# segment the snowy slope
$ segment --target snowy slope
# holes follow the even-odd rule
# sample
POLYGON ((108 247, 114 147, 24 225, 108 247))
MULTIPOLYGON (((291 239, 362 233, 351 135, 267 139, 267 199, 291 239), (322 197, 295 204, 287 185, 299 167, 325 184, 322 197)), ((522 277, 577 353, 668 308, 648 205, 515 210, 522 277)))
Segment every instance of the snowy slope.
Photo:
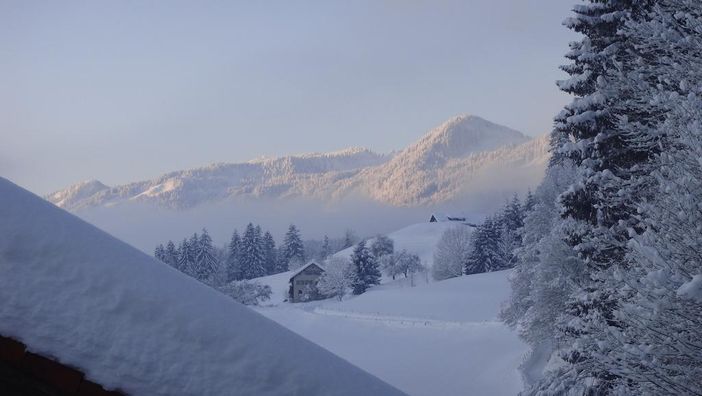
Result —
MULTIPOLYGON (((258 308, 261 313, 411 395, 508 395, 518 393, 523 386, 518 368, 527 349, 516 335, 497 319, 501 303, 508 298, 510 291, 508 279, 509 271, 504 271, 460 277, 437 282, 418 276, 413 288, 404 278, 393 281, 385 276, 382 284, 359 296, 348 296, 341 302, 334 299, 314 302, 293 304, 283 302, 292 271, 256 279, 260 283, 270 285, 274 293, 267 306, 258 308)), ((395 249, 405 249, 420 256, 425 264, 431 266, 438 241, 444 231, 452 227, 469 227, 458 223, 450 222, 428 223, 415 224, 387 234, 395 243, 395 249)), ((342 257, 350 256, 353 247, 335 254, 342 257)))
POLYGON ((468 276, 427 284, 420 282, 417 287, 401 287, 396 283, 375 288, 360 296, 351 297, 341 302, 330 300, 300 304, 279 303, 275 306, 258 308, 259 312, 343 358, 395 386, 411 395, 441 396, 464 395, 513 395, 523 389, 518 367, 527 349, 517 336, 496 319, 500 304, 509 294, 508 271, 492 273, 468 276))
POLYGON ((98 182, 82 183, 49 195, 46 199, 68 210, 139 203, 153 204, 159 207, 181 209, 197 207, 202 204, 261 198, 286 199, 299 197, 333 201, 354 197, 397 206, 413 206, 439 203, 459 198, 465 191, 474 194, 493 188, 481 181, 497 170, 509 183, 490 181, 512 192, 537 184, 542 176, 548 154, 544 139, 537 139, 538 144, 530 144, 532 140, 519 132, 474 116, 463 115, 451 119, 431 130, 417 142, 395 155, 380 155, 365 149, 355 148, 329 153, 307 154, 255 160, 236 164, 215 164, 205 167, 168 173, 158 178, 114 187, 107 187, 98 182))
POLYGON ((133 248, 0 177, 0 320, 0 334, 21 340, 34 352, 53 357, 65 364, 80 368, 89 379, 110 388, 118 388, 135 395, 226 395, 235 394, 278 395, 285 394, 308 395, 391 395, 399 392, 377 379, 217 292, 154 260, 133 248))
POLYGON ((346 182, 345 187, 360 190, 375 200, 398 206, 411 206, 435 204, 460 199, 474 198, 479 195, 508 190, 513 192, 523 190, 538 183, 541 179, 548 159, 548 140, 545 135, 532 140, 517 132, 473 116, 466 118, 456 118, 436 129, 418 143, 408 148, 386 163, 373 168, 364 170, 346 182))
MULTIPOLYGON (((458 222, 426 222, 410 225, 386 235, 393 240, 395 251, 406 250, 410 253, 418 255, 424 265, 430 268, 433 266, 433 256, 439 240, 445 231, 450 228, 457 227, 473 228, 458 222)), ((350 257, 353 251, 353 247, 335 253, 335 256, 342 257, 350 257)))

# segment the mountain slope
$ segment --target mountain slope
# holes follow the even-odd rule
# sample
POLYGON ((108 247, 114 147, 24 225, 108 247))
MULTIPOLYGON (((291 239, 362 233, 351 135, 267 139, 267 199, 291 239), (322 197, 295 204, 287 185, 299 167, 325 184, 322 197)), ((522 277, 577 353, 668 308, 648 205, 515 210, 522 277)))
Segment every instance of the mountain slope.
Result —
POLYGON ((127 204, 131 202, 150 203, 160 207, 180 209, 195 207, 206 203, 265 198, 283 199, 300 197, 332 201, 355 197, 397 206, 414 206, 440 203, 459 198, 463 191, 478 192, 486 187, 476 184, 491 171, 515 173, 522 184, 535 185, 539 180, 548 157, 547 142, 543 139, 531 140, 519 132, 490 122, 476 116, 465 115, 452 118, 429 132, 417 142, 395 155, 380 155, 365 149, 356 148, 329 153, 322 153, 253 160, 246 163, 230 164, 216 164, 201 168, 168 173, 156 179, 127 184, 110 188, 96 181, 76 185, 50 195, 46 198, 60 207, 70 210, 127 204), (532 172, 525 177, 527 167, 532 172))
POLYGON ((299 186, 310 185, 310 179, 327 185, 329 178, 335 175, 350 175, 361 169, 376 165, 387 160, 388 156, 374 153, 366 149, 354 148, 335 152, 307 154, 274 158, 257 159, 244 163, 229 164, 223 163, 194 169, 171 172, 153 180, 142 181, 109 188, 96 189, 93 185, 100 182, 81 183, 47 196, 48 200, 65 209, 74 210, 97 206, 107 206, 131 202, 152 203, 158 206, 179 209, 188 208, 210 202, 215 202, 237 197, 258 197, 267 196, 284 197, 294 195, 305 195, 309 193, 301 190, 299 186))
POLYGON ((548 148, 548 139, 546 135, 528 141, 525 137, 507 137, 501 141, 504 145, 488 151, 473 151, 463 155, 447 155, 443 152, 421 150, 414 146, 400 153, 387 163, 361 172, 349 181, 347 187, 359 189, 375 200, 399 206, 411 206, 435 204, 463 197, 465 194, 488 193, 494 190, 503 189, 514 192, 536 185, 541 179, 549 157, 548 148))
POLYGON ((89 379, 110 389, 119 389, 131 395, 226 395, 234 393, 264 395, 298 394, 303 395, 400 395, 399 391, 210 288, 161 263, 4 179, 0 180, 0 335, 20 340, 36 353, 54 358, 64 364, 80 369, 89 379))

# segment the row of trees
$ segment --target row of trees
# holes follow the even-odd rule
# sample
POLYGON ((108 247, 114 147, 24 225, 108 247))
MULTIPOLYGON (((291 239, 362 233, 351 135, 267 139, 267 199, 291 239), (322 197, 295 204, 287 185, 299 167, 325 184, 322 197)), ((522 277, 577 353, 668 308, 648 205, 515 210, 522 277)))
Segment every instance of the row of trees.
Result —
POLYGON ((561 362, 540 378, 533 379, 525 394, 617 394, 702 395, 702 164, 702 3, 698 0, 637 1, 594 0, 576 7, 566 26, 584 35, 582 40, 571 45, 570 64, 562 68, 572 77, 558 85, 576 98, 558 115, 551 139, 552 158, 545 179, 535 193, 535 208, 526 216, 521 234, 523 245, 515 250, 516 266, 512 279, 512 296, 501 316, 537 351, 561 362))
POLYGON ((212 245, 212 239, 204 228, 201 235, 195 233, 190 239, 185 239, 176 247, 173 241, 168 241, 165 246, 161 244, 156 247, 154 254, 156 258, 172 266, 182 272, 207 284, 218 286, 235 281, 246 280, 287 271, 291 268, 297 268, 305 262, 305 250, 300 233, 295 225, 291 225, 286 234, 282 245, 278 249, 271 233, 249 223, 241 235, 235 230, 227 247, 222 250, 212 245))
POLYGON ((497 214, 488 217, 472 231, 468 226, 458 225, 445 231, 438 243, 434 258, 434 264, 432 270, 432 275, 435 280, 441 280, 468 274, 472 274, 495 271, 511 268, 515 265, 517 260, 514 252, 522 245, 522 237, 519 230, 523 227, 526 214, 532 210, 534 205, 534 196, 530 191, 522 203, 516 194, 497 214))

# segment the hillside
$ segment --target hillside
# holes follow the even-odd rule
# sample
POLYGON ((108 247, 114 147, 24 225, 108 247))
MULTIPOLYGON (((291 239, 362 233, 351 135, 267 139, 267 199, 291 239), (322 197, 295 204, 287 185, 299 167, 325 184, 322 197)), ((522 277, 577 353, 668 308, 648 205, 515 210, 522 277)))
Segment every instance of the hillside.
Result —
MULTIPOLYGON (((516 335, 497 319, 501 304, 510 294, 508 278, 510 270, 460 277, 437 282, 424 275, 417 276, 414 287, 405 279, 383 278, 383 283, 358 296, 347 296, 340 302, 334 299, 294 304, 284 302, 292 271, 256 279, 272 288, 273 296, 259 312, 411 395, 506 395, 518 393, 523 387, 518 369, 527 348, 516 335)), ((427 267, 432 265, 434 252, 441 234, 450 227, 467 226, 450 222, 427 223, 411 225, 387 234, 395 243, 395 249, 405 249, 420 256, 427 267)), ((335 256, 346 257, 352 252, 351 248, 338 252, 335 256)))
POLYGON ((415 396, 502 395, 517 394, 522 388, 521 377, 517 369, 527 348, 513 332, 496 319, 500 304, 509 295, 508 270, 492 273, 467 276, 427 284, 420 280, 416 288, 402 282, 388 283, 372 289, 360 296, 350 297, 341 302, 334 300, 296 304, 284 303, 280 300, 290 274, 286 273, 258 279, 263 283, 270 284, 277 294, 270 306, 257 308, 262 314, 407 393, 415 396))
MULTIPOLYGON (((431 268, 433 264, 433 256, 438 242, 442 235, 447 229, 455 227, 464 227, 473 228, 458 222, 436 222, 432 223, 428 222, 414 224, 407 226, 395 231, 385 234, 394 241, 394 247, 396 251, 407 250, 409 253, 418 255, 425 266, 431 268)), ((350 258, 354 247, 351 247, 336 253, 335 256, 350 258)))
POLYGON ((225 395, 233 394, 278 395, 285 394, 318 395, 400 395, 399 391, 319 347, 204 285, 161 263, 4 179, 0 180, 0 335, 13 338, 27 345, 32 352, 55 359, 66 365, 80 369, 89 379, 110 389, 119 389, 131 395, 225 395))

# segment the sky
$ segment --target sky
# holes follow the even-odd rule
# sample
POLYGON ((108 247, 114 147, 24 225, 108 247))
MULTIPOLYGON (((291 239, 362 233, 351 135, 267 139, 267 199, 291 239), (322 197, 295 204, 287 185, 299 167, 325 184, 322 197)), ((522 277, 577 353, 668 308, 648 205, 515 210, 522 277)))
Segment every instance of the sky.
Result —
POLYGON ((550 131, 553 117, 570 98, 556 89, 555 81, 566 76, 557 67, 564 63, 568 42, 578 38, 560 24, 577 0, 487 0, 233 1, 0 1, 0 175, 36 193, 46 194, 82 180, 97 179, 109 185, 153 178, 165 172, 221 162, 240 162, 263 156, 329 151, 358 145, 382 152, 403 148, 452 115, 471 113, 535 136, 550 131))

